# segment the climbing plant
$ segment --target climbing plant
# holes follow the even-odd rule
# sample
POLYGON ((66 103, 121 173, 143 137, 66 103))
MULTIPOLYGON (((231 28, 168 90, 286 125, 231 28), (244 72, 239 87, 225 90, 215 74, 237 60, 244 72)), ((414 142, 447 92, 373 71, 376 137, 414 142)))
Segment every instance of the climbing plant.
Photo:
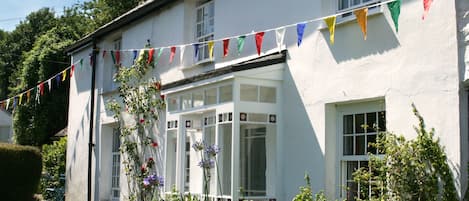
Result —
POLYGON ((354 181, 360 184, 359 192, 361 200, 439 200, 448 201, 459 200, 457 195, 452 173, 450 167, 447 162, 447 158, 443 148, 440 144, 438 138, 434 137, 435 130, 426 131, 424 120, 414 105, 412 105, 414 114, 419 121, 419 126, 414 128, 417 133, 417 138, 413 140, 407 140, 402 136, 398 136, 390 132, 383 133, 378 137, 377 142, 370 146, 374 146, 384 154, 380 156, 372 156, 367 168, 362 168, 354 173, 354 181))
POLYGON ((119 84, 118 91, 120 100, 114 99, 107 104, 107 108, 114 113, 114 117, 118 122, 120 132, 121 144, 120 149, 129 192, 128 200, 133 201, 140 201, 161 200, 161 188, 164 184, 164 180, 161 173, 163 161, 162 152, 159 148, 159 143, 162 139, 158 132, 160 114, 165 105, 164 98, 160 93, 161 87, 161 82, 153 78, 149 80, 146 76, 150 70, 155 64, 152 57, 153 53, 149 50, 145 51, 142 50, 138 58, 130 68, 116 64, 117 72, 114 77, 114 81, 119 84))

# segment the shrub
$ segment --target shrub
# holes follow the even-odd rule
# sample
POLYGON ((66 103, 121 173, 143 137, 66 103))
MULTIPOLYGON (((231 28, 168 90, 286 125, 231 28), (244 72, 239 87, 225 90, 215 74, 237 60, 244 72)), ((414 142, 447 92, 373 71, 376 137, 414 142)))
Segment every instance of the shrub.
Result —
POLYGON ((0 159, 1 163, 0 168, 0 190, 1 200, 10 201, 31 201, 35 192, 36 192, 41 174, 42 166, 41 152, 34 147, 0 143, 0 159))
POLYGON ((47 191, 52 189, 56 192, 61 192, 64 188, 64 179, 60 176, 65 173, 66 151, 67 142, 67 138, 63 137, 58 141, 53 142, 53 144, 49 145, 43 145, 42 153, 43 155, 43 175, 41 179, 41 186, 40 190, 43 196, 47 200, 63 200, 63 195, 47 191))

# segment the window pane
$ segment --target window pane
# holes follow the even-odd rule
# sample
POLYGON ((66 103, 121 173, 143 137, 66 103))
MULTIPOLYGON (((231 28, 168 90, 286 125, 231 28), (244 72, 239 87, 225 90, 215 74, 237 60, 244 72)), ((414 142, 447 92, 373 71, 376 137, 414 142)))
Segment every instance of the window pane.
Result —
POLYGON ((248 116, 248 121, 257 122, 267 122, 268 116, 267 118, 267 114, 261 114, 253 113, 249 113, 248 116))
POLYGON ((344 137, 343 154, 346 155, 353 155, 353 136, 346 136, 344 137))
POLYGON ((347 201, 354 201, 356 196, 358 196, 357 191, 358 193, 358 184, 354 182, 347 182, 347 201))
POLYGON ((209 89, 205 90, 205 96, 204 100, 205 98, 204 104, 207 105, 216 104, 217 98, 217 89, 215 88, 211 88, 213 89, 209 89))
POLYGON ((352 3, 353 6, 358 5, 360 4, 361 0, 353 0, 352 3))
POLYGON ((253 85, 249 85, 241 84, 241 90, 240 97, 241 101, 250 101, 257 102, 258 100, 258 86, 253 85))
POLYGON ((346 134, 353 134, 353 115, 344 115, 343 118, 343 133, 346 134))
POLYGON ((182 95, 181 98, 182 104, 182 108, 183 110, 192 108, 192 103, 191 94, 184 94, 186 95, 182 95))
POLYGON ((274 87, 260 87, 260 102, 272 103, 276 103, 276 88, 274 87))
POLYGON ((175 111, 179 109, 179 99, 176 97, 171 97, 167 99, 168 101, 168 111, 175 111))
POLYGON ((193 107, 199 107, 204 105, 204 98, 203 91, 198 91, 193 93, 193 107))
POLYGON ((219 131, 222 138, 222 144, 221 148, 222 160, 223 167, 221 175, 222 183, 222 189, 223 194, 228 196, 231 195, 231 164, 232 134, 232 125, 230 124, 224 124, 219 126, 219 131))
POLYGON ((339 0, 339 10, 345 9, 349 7, 348 5, 348 1, 350 0, 339 0))
POLYGON ((382 111, 378 113, 378 121, 379 131, 386 131, 386 112, 384 111, 382 111))
POLYGON ((196 18, 197 21, 195 22, 201 22, 203 18, 203 8, 201 8, 197 10, 197 20, 196 18))
POLYGON ((376 152, 376 148, 374 146, 370 146, 370 143, 375 143, 376 141, 376 135, 374 134, 372 135, 368 135, 367 138, 367 152, 374 154, 378 154, 376 152))
POLYGON ((371 112, 373 113, 367 113, 366 116, 366 132, 368 133, 377 131, 376 130, 377 125, 376 118, 376 112, 371 112))
POLYGON ((242 188, 244 192, 244 196, 266 196, 266 142, 265 138, 266 132, 266 127, 257 125, 241 125, 240 154, 240 183, 242 188))
POLYGON ((355 117, 355 133, 364 133, 364 128, 365 120, 364 116, 366 115, 363 114, 356 114, 355 117))
POLYGON ((228 102, 232 101, 233 92, 232 89, 232 85, 225 85, 227 86, 222 86, 219 88, 220 92, 220 103, 228 102))
POLYGON ((346 178, 349 182, 349 180, 353 180, 353 174, 358 168, 358 161, 346 161, 346 178))
POLYGON ((367 154, 364 152, 366 151, 365 136, 363 135, 359 136, 356 136, 355 154, 356 155, 363 155, 367 154))

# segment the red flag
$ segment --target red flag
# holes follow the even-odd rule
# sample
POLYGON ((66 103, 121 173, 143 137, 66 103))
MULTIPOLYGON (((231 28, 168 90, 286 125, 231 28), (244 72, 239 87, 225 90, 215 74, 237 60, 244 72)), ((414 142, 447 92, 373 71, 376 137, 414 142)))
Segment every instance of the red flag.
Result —
POLYGON ((27 101, 29 104, 30 98, 31 93, 30 95, 31 91, 32 90, 28 90, 27 93, 27 101))
POLYGON ((117 50, 115 51, 116 63, 117 64, 119 65, 120 63, 120 52, 121 51, 117 50))
POLYGON ((429 11, 431 4, 433 0, 423 0, 424 12, 422 18, 422 20, 424 20, 426 16, 429 11))
POLYGON ((39 85, 40 93, 41 97, 44 93, 44 83, 40 83, 39 85))
POLYGON ((102 57, 104 58, 106 55, 106 50, 103 50, 102 57))
POLYGON ((73 76, 73 75, 75 68, 74 64, 72 64, 70 71, 70 78, 74 77, 73 76))
POLYGON ((150 64, 152 62, 155 49, 153 48, 152 47, 149 51, 148 59, 147 63, 150 64))
POLYGON ((229 50, 229 39, 224 39, 223 42, 223 55, 225 58, 228 54, 229 50))
POLYGON ((258 54, 259 56, 261 52, 262 44, 263 40, 264 32, 259 32, 255 34, 256 45, 258 54))
POLYGON ((176 52, 176 48, 177 47, 173 46, 171 48, 170 58, 169 63, 172 63, 173 60, 176 52))

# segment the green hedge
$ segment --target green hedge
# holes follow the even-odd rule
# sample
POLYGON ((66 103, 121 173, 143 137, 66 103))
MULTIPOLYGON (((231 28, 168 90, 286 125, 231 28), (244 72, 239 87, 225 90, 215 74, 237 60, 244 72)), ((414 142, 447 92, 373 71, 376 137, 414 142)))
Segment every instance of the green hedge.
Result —
POLYGON ((42 166, 42 158, 39 149, 34 147, 0 143, 0 200, 11 201, 31 201, 37 190, 41 174, 42 166))

